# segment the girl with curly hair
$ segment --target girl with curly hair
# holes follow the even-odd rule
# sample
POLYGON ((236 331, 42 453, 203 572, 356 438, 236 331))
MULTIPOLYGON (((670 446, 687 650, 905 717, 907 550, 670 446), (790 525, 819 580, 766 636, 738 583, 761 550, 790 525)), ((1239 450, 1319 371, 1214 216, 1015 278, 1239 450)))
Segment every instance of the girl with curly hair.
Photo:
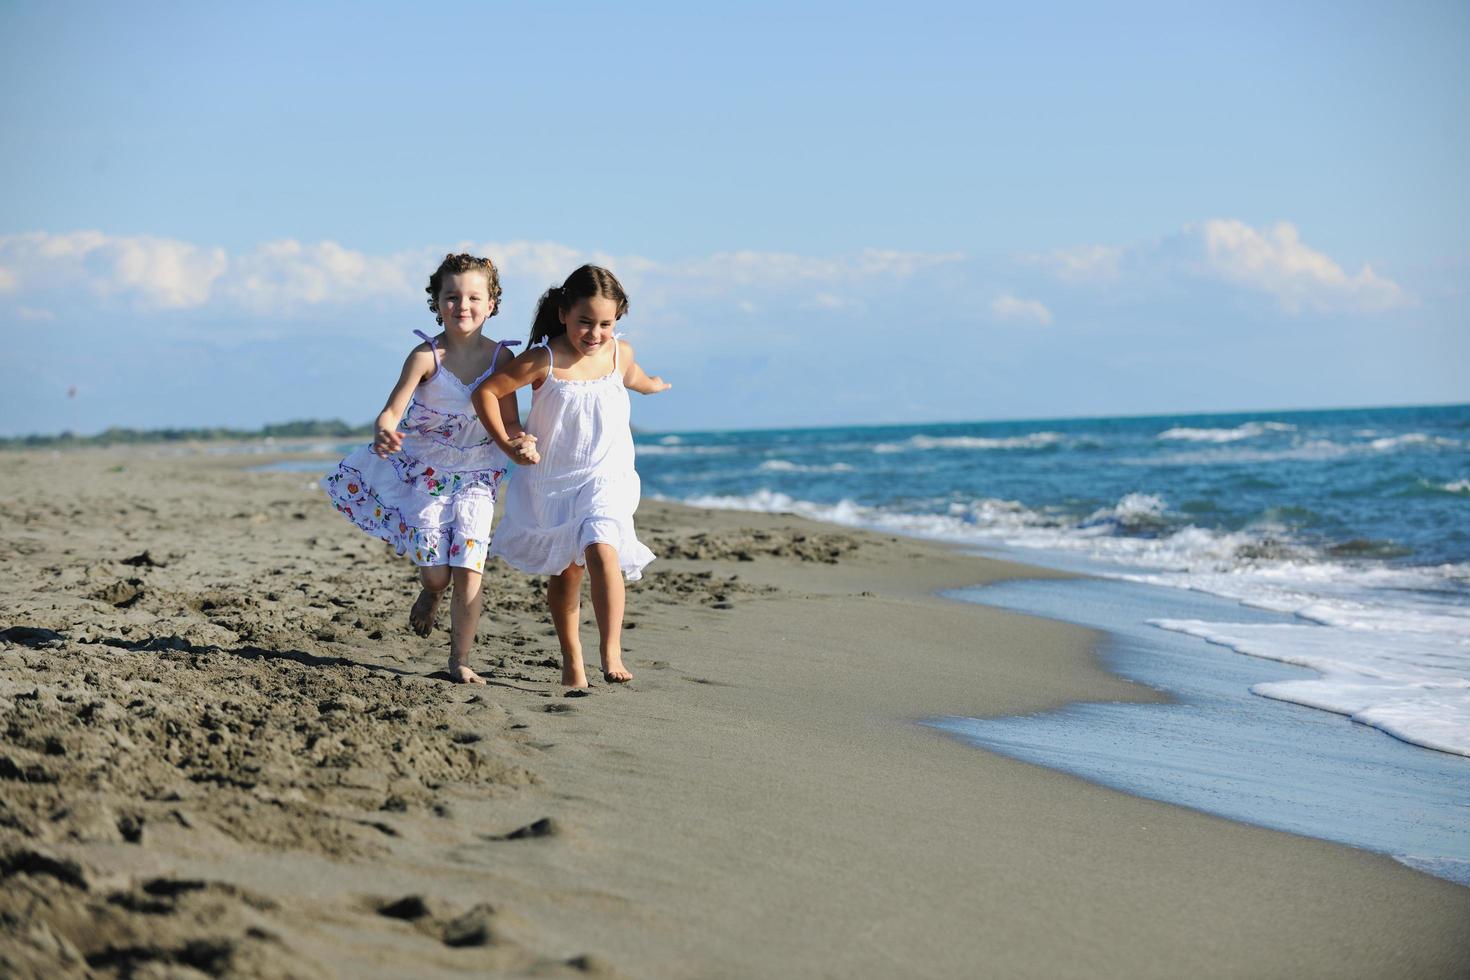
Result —
POLYGON ((432 633, 442 595, 452 585, 449 678, 459 683, 486 683, 468 664, 481 610, 481 578, 490 538, 497 486, 507 469, 508 458, 525 465, 538 461, 534 438, 522 430, 513 393, 492 404, 502 439, 493 441, 470 404, 470 395, 496 368, 511 362, 510 341, 495 341, 483 335, 484 324, 496 313, 501 291, 498 273, 491 260, 464 254, 448 254, 428 282, 428 306, 443 329, 436 337, 414 331, 424 341, 412 349, 376 423, 373 443, 348 454, 324 485, 336 508, 361 529, 392 544, 400 554, 412 553, 422 588, 409 614, 410 627, 423 637, 432 633))

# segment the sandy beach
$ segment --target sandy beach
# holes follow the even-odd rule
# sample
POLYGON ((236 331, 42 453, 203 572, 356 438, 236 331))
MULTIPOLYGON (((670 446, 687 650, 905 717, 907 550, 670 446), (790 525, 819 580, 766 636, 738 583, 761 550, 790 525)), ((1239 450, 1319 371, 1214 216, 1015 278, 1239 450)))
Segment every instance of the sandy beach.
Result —
POLYGON ((407 630, 413 566, 336 515, 308 472, 249 472, 268 458, 143 449, 0 455, 0 712, 0 972, 8 976, 535 977, 1453 977, 1470 975, 1470 891, 1365 851, 1257 828, 1127 795, 975 749, 921 724, 939 715, 1012 716, 1079 700, 1158 700, 1161 695, 1103 671, 1087 630, 939 598, 935 590, 1053 572, 963 555, 926 542, 844 530, 792 518, 644 503, 639 534, 660 558, 628 593, 626 648, 634 683, 566 696, 540 581, 494 565, 474 665, 491 683, 470 689, 445 682, 448 612, 428 640, 407 630))

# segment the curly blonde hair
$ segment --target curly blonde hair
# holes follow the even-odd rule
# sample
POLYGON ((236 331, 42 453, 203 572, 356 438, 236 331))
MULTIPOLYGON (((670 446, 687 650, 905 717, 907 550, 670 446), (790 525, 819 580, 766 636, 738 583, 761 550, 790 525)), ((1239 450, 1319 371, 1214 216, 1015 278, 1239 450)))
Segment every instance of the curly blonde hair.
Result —
POLYGON ((437 302, 445 276, 474 271, 484 272, 487 280, 489 298, 494 302, 489 315, 493 317, 499 310, 502 292, 497 269, 490 259, 463 253, 446 255, 436 271, 431 275, 426 290, 428 296, 427 305, 435 315, 436 322, 442 326, 443 322, 437 302))

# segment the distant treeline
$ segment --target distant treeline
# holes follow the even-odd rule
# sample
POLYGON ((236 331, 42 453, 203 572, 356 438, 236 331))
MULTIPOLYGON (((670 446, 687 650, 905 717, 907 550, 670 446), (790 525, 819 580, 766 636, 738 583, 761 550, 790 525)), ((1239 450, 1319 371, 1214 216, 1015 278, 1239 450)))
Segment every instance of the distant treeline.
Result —
POLYGON ((268 438, 348 438, 372 436, 373 424, 351 426, 339 420, 300 420, 266 426, 253 430, 220 427, 206 428, 187 428, 139 429, 113 427, 95 435, 83 436, 68 432, 52 435, 34 435, 0 438, 0 449, 51 447, 105 446, 144 443, 197 441, 252 440, 268 438))

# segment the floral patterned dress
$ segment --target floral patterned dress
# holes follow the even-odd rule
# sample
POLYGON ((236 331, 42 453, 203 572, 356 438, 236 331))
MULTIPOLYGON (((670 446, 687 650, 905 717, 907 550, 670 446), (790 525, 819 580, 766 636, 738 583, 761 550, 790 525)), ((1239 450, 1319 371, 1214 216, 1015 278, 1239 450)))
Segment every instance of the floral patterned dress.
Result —
MULTIPOLYGON (((437 344, 422 332, 415 331, 434 351, 437 369, 416 391, 397 429, 403 436, 401 451, 383 459, 366 446, 351 452, 322 483, 337 510, 363 530, 392 544, 399 554, 410 553, 418 566, 447 565, 482 571, 490 538, 497 486, 510 462, 482 425, 470 404, 470 394, 491 372, 466 385, 443 366, 437 344)), ((503 349, 513 343, 501 341, 491 365, 503 349)))

